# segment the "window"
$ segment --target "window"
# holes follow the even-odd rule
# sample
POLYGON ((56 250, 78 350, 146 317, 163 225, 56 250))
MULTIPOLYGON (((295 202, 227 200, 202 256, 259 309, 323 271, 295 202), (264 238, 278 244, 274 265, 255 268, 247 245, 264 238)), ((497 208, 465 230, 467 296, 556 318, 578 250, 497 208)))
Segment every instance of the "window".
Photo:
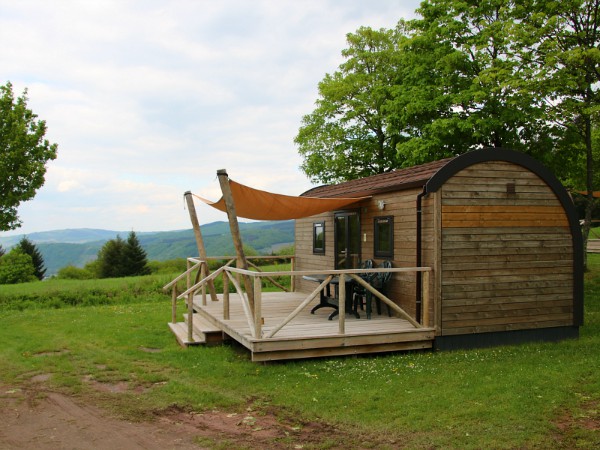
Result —
POLYGON ((386 216, 384 217, 378 217, 374 218, 374 257, 393 258, 394 243, 393 234, 393 216, 386 216))
POLYGON ((325 222, 314 222, 313 225, 313 253, 318 254, 325 254, 325 222))

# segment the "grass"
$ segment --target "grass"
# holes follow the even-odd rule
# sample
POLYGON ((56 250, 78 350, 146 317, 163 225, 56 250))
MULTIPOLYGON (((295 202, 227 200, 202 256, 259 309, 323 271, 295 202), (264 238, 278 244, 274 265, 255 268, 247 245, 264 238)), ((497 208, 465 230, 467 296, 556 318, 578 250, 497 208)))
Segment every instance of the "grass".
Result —
MULTIPOLYGON (((598 433, 600 390, 600 255, 590 255, 590 272, 586 274, 585 323, 577 340, 454 352, 411 352, 369 357, 310 360, 264 365, 250 362, 247 353, 234 346, 179 348, 165 325, 170 316, 169 296, 165 295, 103 305, 52 308, 0 309, 0 380, 6 385, 24 385, 36 374, 53 374, 48 383, 70 394, 91 397, 117 414, 130 419, 145 418, 152 412, 174 406, 197 411, 215 408, 242 411, 250 404, 256 409, 276 410, 282 418, 303 424, 306 420, 319 420, 356 433, 355 441, 344 443, 350 448, 374 446, 426 448, 597 448, 600 444, 598 433), (89 381, 109 383, 124 381, 137 388, 119 395, 96 392, 89 381)), ((163 281, 146 277, 142 279, 93 282, 93 289, 131 289, 146 283, 150 292, 163 281)), ((2 286, 0 290, 0 302, 13 287, 2 286)), ((86 290, 86 283, 80 285, 70 284, 65 289, 86 290)))

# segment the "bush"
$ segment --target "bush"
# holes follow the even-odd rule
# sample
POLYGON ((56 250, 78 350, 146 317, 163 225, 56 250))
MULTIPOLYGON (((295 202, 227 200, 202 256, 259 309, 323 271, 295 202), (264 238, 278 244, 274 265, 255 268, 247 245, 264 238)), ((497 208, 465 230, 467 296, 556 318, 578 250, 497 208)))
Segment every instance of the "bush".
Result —
POLYGON ((94 278, 94 274, 88 270, 84 268, 80 268, 70 265, 60 269, 57 274, 55 278, 62 279, 85 280, 94 278))
POLYGON ((31 256, 27 254, 19 247, 14 247, 11 251, 0 258, 0 284, 12 284, 23 283, 37 280, 35 273, 35 268, 31 256))

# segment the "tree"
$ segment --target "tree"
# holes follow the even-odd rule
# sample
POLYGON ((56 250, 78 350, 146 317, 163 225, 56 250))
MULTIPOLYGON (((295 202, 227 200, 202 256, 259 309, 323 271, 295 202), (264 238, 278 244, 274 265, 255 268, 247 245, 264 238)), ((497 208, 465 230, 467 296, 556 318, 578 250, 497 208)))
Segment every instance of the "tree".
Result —
POLYGON ((462 1, 454 0, 431 0, 422 2, 418 11, 422 17, 403 24, 410 30, 412 38, 406 41, 402 51, 405 61, 401 66, 406 72, 394 96, 394 115, 405 117, 391 123, 413 124, 411 138, 398 143, 399 157, 411 165, 458 154, 482 147, 508 147, 530 153, 538 153, 539 146, 547 143, 551 130, 542 115, 541 99, 529 90, 520 88, 522 79, 527 77, 529 69, 515 54, 514 29, 516 25, 514 1, 506 0, 462 1))
POLYGON ((353 179, 387 171, 397 167, 396 144, 401 137, 398 133, 390 133, 385 111, 386 104, 391 98, 391 88, 397 75, 396 58, 397 36, 394 30, 373 30, 362 26, 356 33, 347 35, 348 48, 341 52, 346 59, 332 75, 327 74, 319 84, 319 98, 316 102, 317 107, 313 112, 303 117, 301 127, 295 141, 304 160, 301 167, 311 180, 327 183, 353 179))
POLYGON ((100 250, 98 256, 99 266, 98 266, 100 278, 107 278, 122 277, 124 272, 123 257, 125 242, 118 235, 117 238, 106 242, 100 250))
POLYGON ((0 257, 4 256, 6 252, 5 251, 3 247, 2 246, 1 244, 0 246, 0 257))
POLYGON ((145 251, 141 246, 135 232, 131 231, 129 235, 123 250, 123 263, 124 271, 123 276, 131 276, 146 275, 150 274, 150 269, 148 266, 147 255, 145 251))
POLYGON ((107 241, 99 251, 97 261, 92 264, 88 264, 85 268, 91 273, 97 273, 98 278, 109 278, 145 275, 150 274, 150 269, 147 264, 147 260, 146 253, 141 246, 135 232, 131 231, 126 241, 119 236, 112 240, 107 241))
POLYGON ((42 120, 36 120, 37 116, 27 107, 27 89, 15 102, 12 85, 9 81, 6 85, 0 87, 0 175, 0 231, 12 230, 20 226, 17 209, 21 202, 31 199, 39 188, 44 184, 47 161, 56 159, 57 149, 57 144, 51 144, 44 138, 46 131, 46 123, 42 120))
POLYGON ((19 246, 15 246, 12 250, 0 258, 0 284, 12 284, 23 283, 37 280, 34 267, 31 256, 25 253, 19 246))
MULTIPOLYGON (((546 97, 546 116, 565 131, 565 135, 569 137, 569 146, 576 159, 579 154, 585 162, 585 182, 578 187, 587 192, 583 231, 584 247, 589 236, 592 214, 597 202, 593 196, 593 191, 599 188, 594 174, 598 167, 594 162, 594 128, 598 125, 600 108, 600 0, 570 0, 552 1, 530 0, 522 12, 521 54, 535 66, 530 87, 546 97)), ((587 253, 584 252, 584 265, 587 265, 587 253)))
POLYGON ((19 241, 18 245, 22 250, 32 258, 32 262, 34 266, 35 271, 35 275, 39 280, 43 280, 45 276, 46 270, 44 266, 44 262, 43 257, 36 246, 25 236, 19 241))

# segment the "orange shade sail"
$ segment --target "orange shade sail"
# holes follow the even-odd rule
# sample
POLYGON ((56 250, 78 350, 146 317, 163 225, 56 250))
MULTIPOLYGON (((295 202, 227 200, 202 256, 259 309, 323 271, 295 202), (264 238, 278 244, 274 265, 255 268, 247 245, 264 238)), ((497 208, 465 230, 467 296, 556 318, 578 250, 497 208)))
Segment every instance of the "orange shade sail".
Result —
MULTIPOLYGON (((237 216, 255 220, 288 220, 308 217, 325 212, 341 209, 347 206, 371 197, 341 198, 298 197, 272 193, 252 188, 241 184, 229 179, 229 183, 235 206, 237 216)), ((223 197, 216 203, 193 194, 197 198, 203 202, 221 211, 226 212, 226 206, 223 197)))

